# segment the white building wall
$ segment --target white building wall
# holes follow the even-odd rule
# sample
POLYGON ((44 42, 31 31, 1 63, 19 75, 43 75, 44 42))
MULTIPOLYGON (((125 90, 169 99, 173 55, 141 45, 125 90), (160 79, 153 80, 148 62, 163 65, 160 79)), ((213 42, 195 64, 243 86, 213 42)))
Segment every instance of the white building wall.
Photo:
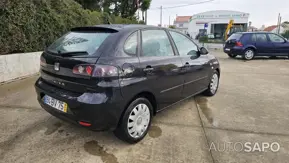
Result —
POLYGON ((235 24, 244 24, 248 23, 249 14, 247 13, 240 12, 236 11, 222 10, 217 10, 215 11, 210 11, 193 15, 189 24, 188 32, 194 37, 199 33, 199 29, 204 29, 204 24, 207 23, 208 23, 208 27, 206 28, 208 32, 208 34, 211 34, 211 25, 214 24, 228 24, 230 20, 232 20, 233 19, 235 24))

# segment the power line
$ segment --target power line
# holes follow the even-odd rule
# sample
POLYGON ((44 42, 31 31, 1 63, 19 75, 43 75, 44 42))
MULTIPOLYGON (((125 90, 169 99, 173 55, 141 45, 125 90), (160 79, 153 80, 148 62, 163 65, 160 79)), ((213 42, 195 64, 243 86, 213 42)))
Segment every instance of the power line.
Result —
MULTIPOLYGON (((176 6, 164 7, 161 9, 170 9, 184 7, 195 5, 206 3, 212 2, 216 0, 205 0, 207 1, 198 2, 190 4, 180 5, 176 6)), ((148 10, 156 10, 161 8, 159 7, 150 9, 148 10)))

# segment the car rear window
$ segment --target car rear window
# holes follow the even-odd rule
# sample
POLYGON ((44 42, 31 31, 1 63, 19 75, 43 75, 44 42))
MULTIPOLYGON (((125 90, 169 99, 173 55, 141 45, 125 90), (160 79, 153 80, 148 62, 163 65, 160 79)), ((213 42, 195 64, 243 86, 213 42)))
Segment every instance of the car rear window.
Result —
POLYGON ((242 34, 240 34, 236 33, 232 35, 227 39, 230 40, 240 40, 240 39, 242 36, 242 34))
POLYGON ((100 32, 83 31, 79 32, 74 31, 66 34, 57 40, 51 45, 47 48, 47 51, 57 54, 61 55, 61 54, 77 52, 86 52, 88 56, 89 55, 93 55, 95 52, 100 46, 104 41, 111 33, 102 31, 100 32))

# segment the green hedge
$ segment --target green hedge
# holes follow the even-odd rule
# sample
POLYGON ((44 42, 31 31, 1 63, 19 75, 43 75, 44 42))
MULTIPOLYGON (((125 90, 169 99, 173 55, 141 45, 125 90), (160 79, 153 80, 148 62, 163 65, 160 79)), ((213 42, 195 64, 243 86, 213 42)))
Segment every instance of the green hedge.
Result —
POLYGON ((208 36, 200 36, 199 38, 199 42, 202 43, 208 43, 208 36))
POLYGON ((108 20, 112 23, 123 23, 130 24, 137 23, 135 20, 123 19, 119 17, 111 16, 97 12, 93 12, 88 10, 84 10, 81 5, 72 0, 1 0, 0 5, 0 55, 2 54, 19 53, 24 52, 41 51, 59 37, 74 27, 101 24, 106 20, 108 20))

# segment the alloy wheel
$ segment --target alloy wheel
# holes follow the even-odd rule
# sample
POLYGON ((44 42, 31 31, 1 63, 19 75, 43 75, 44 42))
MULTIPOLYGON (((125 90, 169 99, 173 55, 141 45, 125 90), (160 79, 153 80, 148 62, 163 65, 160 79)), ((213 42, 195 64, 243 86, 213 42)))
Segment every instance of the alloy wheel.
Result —
POLYGON ((245 59, 249 60, 253 59, 254 55, 254 51, 250 49, 248 49, 247 51, 246 49, 245 55, 245 59))
POLYGON ((218 88, 219 81, 219 77, 218 74, 214 73, 211 80, 210 86, 210 90, 212 94, 215 94, 218 88))

